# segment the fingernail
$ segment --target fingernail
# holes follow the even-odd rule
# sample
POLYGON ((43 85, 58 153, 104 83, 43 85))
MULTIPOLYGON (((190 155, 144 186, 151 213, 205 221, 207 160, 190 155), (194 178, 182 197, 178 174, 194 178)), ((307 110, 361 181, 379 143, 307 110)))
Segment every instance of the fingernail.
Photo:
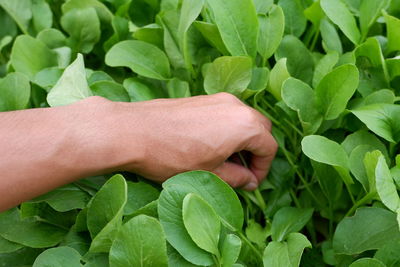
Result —
POLYGON ((258 183, 257 183, 253 181, 249 183, 243 187, 243 189, 248 191, 252 191, 256 189, 257 189, 258 185, 258 183))

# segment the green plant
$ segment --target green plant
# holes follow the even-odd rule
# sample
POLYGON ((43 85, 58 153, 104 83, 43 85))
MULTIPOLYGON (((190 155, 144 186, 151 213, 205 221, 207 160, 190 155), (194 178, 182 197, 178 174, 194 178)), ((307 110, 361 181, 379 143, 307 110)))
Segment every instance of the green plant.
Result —
POLYGON ((232 93, 270 119, 274 123, 273 133, 280 147, 268 177, 254 193, 232 189, 215 175, 200 170, 176 175, 163 184, 161 188, 134 174, 114 174, 87 178, 55 190, 0 214, 0 266, 164 266, 367 266, 400 266, 400 160, 398 156, 400 133, 398 96, 400 89, 400 0, 388 0, 228 0, 0 0, 0 111, 70 104, 95 94, 115 101, 133 102, 168 97, 174 98, 221 92, 232 93))

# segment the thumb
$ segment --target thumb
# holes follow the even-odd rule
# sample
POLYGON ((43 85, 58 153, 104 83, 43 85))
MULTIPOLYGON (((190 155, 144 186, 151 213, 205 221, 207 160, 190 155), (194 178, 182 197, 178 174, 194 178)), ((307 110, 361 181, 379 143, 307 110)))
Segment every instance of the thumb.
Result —
POLYGON ((255 175, 248 169, 241 165, 231 162, 225 162, 214 170, 212 172, 216 174, 230 185, 233 187, 242 187, 246 190, 255 190, 258 186, 258 181, 255 175))

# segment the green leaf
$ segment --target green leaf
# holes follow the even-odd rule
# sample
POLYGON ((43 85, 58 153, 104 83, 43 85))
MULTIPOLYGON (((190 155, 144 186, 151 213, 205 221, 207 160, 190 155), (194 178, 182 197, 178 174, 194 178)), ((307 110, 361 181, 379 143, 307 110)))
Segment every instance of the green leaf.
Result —
POLYGON ((66 105, 74 103, 78 101, 86 98, 93 95, 87 83, 83 57, 81 54, 78 54, 76 60, 67 67, 55 86, 51 90, 47 96, 47 101, 51 107, 66 105))
POLYGON ((28 34, 28 31, 29 23, 32 17, 32 5, 31 0, 21 0, 17 1, 9 0, 0 0, 0 5, 14 20, 17 24, 18 26, 24 34, 28 34))
POLYGON ((182 212, 183 220, 185 227, 193 241, 201 248, 215 255, 219 255, 218 245, 221 227, 221 224, 218 216, 210 205, 199 196, 195 194, 191 193, 186 195, 183 201, 182 212))
POLYGON ((312 55, 305 45, 297 37, 290 35, 286 35, 283 39, 278 49, 275 54, 275 58, 278 60, 283 58, 287 58, 287 68, 289 72, 292 76, 305 82, 311 84, 314 67, 314 61, 309 59, 312 59, 312 55))
POLYGON ((291 266, 291 262, 290 261, 288 252, 287 243, 286 242, 270 241, 264 251, 263 258, 263 266, 266 267, 287 266, 291 266))
POLYGON ((272 69, 270 73, 270 76, 267 89, 275 98, 275 99, 280 100, 282 99, 281 92, 282 85, 286 79, 288 79, 290 76, 289 72, 288 72, 286 64, 287 60, 286 58, 281 58, 283 59, 279 59, 272 69))
MULTIPOLYGON (((9 253, 14 252, 24 247, 22 244, 20 244, 13 242, 9 241, 6 239, 0 236, 0 255, 3 253, 9 253)), ((1 255, 0 258, 1 260, 1 255)))
POLYGON ((395 184, 390 172, 389 168, 386 163, 384 156, 380 156, 378 162, 376 166, 375 174, 376 178, 376 186, 377 192, 381 200, 385 205, 387 207, 395 213, 400 207, 400 198, 397 192, 395 184))
POLYGON ((64 267, 81 267, 80 261, 81 257, 79 253, 75 249, 68 247, 56 247, 58 248, 53 248, 46 250, 39 255, 34 262, 33 267, 47 267, 51 266, 64 267))
POLYGON ((330 203, 332 204, 336 203, 339 199, 343 190, 343 182, 335 169, 331 166, 314 161, 311 161, 314 170, 321 188, 321 189, 327 198, 330 203))
POLYGON ((256 8, 257 14, 264 14, 268 12, 272 7, 273 3, 273 0, 254 0, 254 3, 256 8))
POLYGON ((44 29, 47 29, 51 27, 53 22, 53 15, 49 5, 45 0, 32 0, 32 14, 33 18, 32 19, 33 25, 36 31, 39 32, 44 29))
POLYGON ((305 83, 297 79, 293 78, 289 78, 283 83, 282 90, 282 98, 286 105, 297 112, 301 123, 306 134, 312 134, 316 132, 320 126, 322 122, 322 116, 319 112, 319 109, 316 100, 316 96, 314 91, 305 83))
POLYGON ((354 115, 364 123, 371 131, 385 139, 390 142, 397 143, 400 139, 400 125, 397 121, 397 119, 400 115, 400 105, 380 104, 373 105, 362 107, 351 111, 354 115))
POLYGON ((346 5, 340 0, 321 0, 321 6, 325 13, 333 23, 335 23, 350 40, 352 42, 357 45, 360 41, 361 35, 359 30, 356 24, 356 20, 355 19, 346 5))
POLYGON ((258 27, 258 23, 256 9, 252 0, 232 0, 228 1, 220 0, 215 0, 207 2, 214 14, 216 24, 220 32, 223 42, 232 56, 250 56, 254 58, 256 55, 257 49, 258 27))
POLYGON ((31 37, 27 35, 19 35, 16 39, 13 46, 10 59, 12 65, 17 72, 20 72, 26 75, 31 79, 33 79, 34 75, 44 68, 55 66, 57 65, 57 58, 55 53, 51 50, 42 42, 31 37))
POLYGON ((46 223, 40 222, 32 218, 21 219, 20 215, 20 211, 16 208, 0 213, 0 236, 10 241, 34 248, 42 248, 51 247, 56 245, 62 240, 66 233, 65 230, 55 226, 46 223))
POLYGON ((94 46, 100 39, 101 32, 100 29, 100 22, 95 9, 90 7, 91 8, 77 9, 73 9, 67 12, 62 16, 61 20, 61 24, 63 28, 69 35, 68 43, 75 52, 80 52, 85 54, 90 52, 93 50, 94 46))
POLYGON ((290 233, 287 238, 287 242, 288 254, 291 264, 291 266, 297 267, 300 266, 300 262, 303 251, 306 247, 311 248, 312 246, 310 242, 307 238, 307 237, 300 233, 290 233))
POLYGON ((253 91, 256 91, 263 90, 267 87, 269 79, 269 75, 270 73, 268 68, 264 67, 262 68, 253 68, 252 73, 252 78, 250 83, 248 86, 249 89, 253 91))
POLYGON ((222 267, 228 267, 233 266, 233 265, 237 260, 239 256, 241 249, 242 244, 241 239, 237 236, 233 234, 228 234, 225 238, 223 242, 221 251, 222 267))
POLYGON ((224 55, 229 55, 229 53, 223 41, 220 33, 217 26, 213 24, 201 21, 195 21, 193 24, 200 32, 203 36, 211 45, 217 49, 224 55))
POLYGON ((400 240, 396 240, 398 241, 390 242, 388 243, 381 248, 375 253, 374 258, 378 259, 379 260, 388 266, 392 266, 393 267, 399 264, 400 262, 400 240))
POLYGON ((2 267, 19 266, 32 266, 33 262, 34 262, 36 257, 44 250, 40 249, 34 249, 26 247, 11 253, 4 253, 0 254, 0 266, 2 267))
POLYGON ((362 185, 367 193, 368 192, 370 191, 369 184, 368 174, 367 174, 364 163, 364 159, 367 152, 371 152, 375 150, 376 150, 376 148, 370 145, 361 145, 353 149, 350 155, 349 160, 350 171, 354 176, 362 185))
POLYGON ((275 241, 283 241, 290 233, 300 231, 310 219, 313 213, 313 209, 311 208, 304 209, 291 207, 284 207, 277 211, 273 218, 271 231, 272 233, 272 239, 275 241))
POLYGON ((320 26, 320 31, 322 39, 322 44, 324 48, 325 51, 335 51, 342 55, 343 51, 341 40, 335 27, 327 18, 323 18, 321 21, 320 26))
POLYGON ((399 40, 400 36, 400 19, 393 16, 391 16, 386 13, 384 13, 385 21, 386 21, 387 33, 387 38, 388 42, 386 48, 386 52, 389 53, 400 50, 400 44, 399 40))
POLYGON ((149 184, 143 182, 139 182, 135 183, 128 181, 127 184, 127 202, 124 208, 124 215, 131 214, 153 201, 158 199, 160 192, 149 184))
POLYGON ((98 81, 91 84, 90 88, 94 95, 101 96, 106 98, 112 101, 125 102, 130 102, 130 98, 128 94, 128 93, 123 86, 119 84, 112 81, 98 81))
POLYGON ((281 7, 276 5, 273 5, 267 15, 259 15, 258 18, 259 24, 258 47, 258 51, 263 58, 265 60, 271 57, 276 50, 278 48, 283 36, 285 23, 284 19, 285 19, 283 11, 281 7))
POLYGON ((24 74, 18 73, 12 73, 8 74, 4 79, 0 79, 0 111, 7 111, 18 110, 27 108, 29 101, 31 90, 28 78, 24 74))
POLYGON ((108 252, 122 223, 123 210, 127 200, 127 186, 124 177, 121 175, 115 175, 107 181, 94 197, 88 207, 87 216, 87 223, 88 229, 93 240, 91 244, 89 252, 108 252))
POLYGON ((316 89, 317 101, 319 105, 326 120, 332 120, 337 118, 344 111, 346 107, 348 102, 355 92, 357 88, 358 84, 358 76, 359 74, 357 68, 353 65, 347 64, 336 68, 332 71, 327 74, 320 82, 316 89))
POLYGON ((318 86, 321 80, 330 72, 331 72, 334 67, 338 62, 339 58, 339 54, 336 51, 332 50, 334 51, 329 51, 326 55, 322 57, 316 65, 312 82, 312 84, 314 88, 318 86))
POLYGON ((349 267, 386 267, 386 265, 377 259, 369 258, 361 258, 352 263, 349 267))
POLYGON ((61 7, 63 14, 75 9, 80 9, 93 8, 95 9, 98 16, 103 23, 110 23, 113 17, 113 15, 109 9, 100 1, 96 0, 68 0, 68 1, 64 3, 61 7))
POLYGON ((56 29, 52 28, 48 28, 50 29, 45 29, 39 32, 36 38, 44 43, 50 48, 52 49, 62 47, 66 45, 66 38, 64 34, 60 31, 56 29))
POLYGON ((302 35, 306 28, 307 19, 306 18, 303 12, 303 8, 300 1, 298 0, 279 0, 278 4, 282 9, 284 14, 285 24, 284 22, 285 29, 285 33, 291 35, 295 35, 293 36, 299 37, 302 35))
POLYGON ((390 2, 390 0, 370 0, 366 1, 361 1, 360 10, 360 15, 359 13, 360 21, 361 34, 364 38, 367 36, 368 32, 371 27, 376 21, 377 19, 380 15, 382 11, 382 9, 386 9, 388 6, 390 2))
POLYGON ((113 67, 127 67, 140 75, 150 78, 162 80, 168 79, 170 76, 170 68, 168 60, 164 52, 155 46, 141 41, 133 40, 119 42, 115 45, 107 52, 105 60, 106 64, 113 67))
POLYGON ((250 83, 252 74, 252 60, 248 57, 233 57, 223 56, 225 57, 220 57, 215 60, 206 71, 204 79, 204 88, 207 94, 214 94, 220 92, 227 92, 231 93, 235 95, 240 95, 247 87, 250 83))
POLYGON ((140 215, 130 220, 122 226, 112 245, 110 252, 110 267, 142 266, 154 266, 167 267, 168 263, 165 236, 160 224, 156 219, 144 215, 140 215))
POLYGON ((172 79, 167 82, 167 88, 169 97, 172 98, 177 98, 190 97, 191 95, 189 86, 188 82, 175 78, 172 79))
POLYGON ((344 218, 337 226, 333 239, 333 247, 336 253, 349 255, 358 254, 368 250, 378 249, 390 242, 400 239, 400 233, 395 214, 382 208, 368 207, 358 209, 353 217, 344 218))
POLYGON ((387 150, 385 146, 377 137, 366 130, 361 129, 347 136, 341 145, 349 156, 353 150, 357 147, 361 145, 369 145, 374 147, 379 150, 385 155, 387 156, 387 150))
POLYGON ((128 93, 132 102, 134 102, 150 100, 157 98, 163 97, 163 94, 160 94, 159 90, 150 87, 138 78, 129 78, 124 80, 123 85, 128 93))

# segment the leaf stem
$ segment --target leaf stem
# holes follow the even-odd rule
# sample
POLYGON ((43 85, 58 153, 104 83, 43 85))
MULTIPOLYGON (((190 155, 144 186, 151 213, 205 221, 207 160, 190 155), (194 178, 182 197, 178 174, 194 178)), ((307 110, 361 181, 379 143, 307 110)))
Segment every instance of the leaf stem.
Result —
POLYGON ((347 217, 353 214, 357 208, 366 203, 370 201, 375 196, 375 192, 370 192, 367 194, 362 198, 355 203, 352 207, 345 215, 345 217, 347 217))
POLYGON ((238 231, 240 232, 237 232, 240 238, 247 243, 247 244, 254 252, 261 261, 262 261, 263 258, 262 255, 259 250, 255 247, 253 245, 242 232, 238 231))

